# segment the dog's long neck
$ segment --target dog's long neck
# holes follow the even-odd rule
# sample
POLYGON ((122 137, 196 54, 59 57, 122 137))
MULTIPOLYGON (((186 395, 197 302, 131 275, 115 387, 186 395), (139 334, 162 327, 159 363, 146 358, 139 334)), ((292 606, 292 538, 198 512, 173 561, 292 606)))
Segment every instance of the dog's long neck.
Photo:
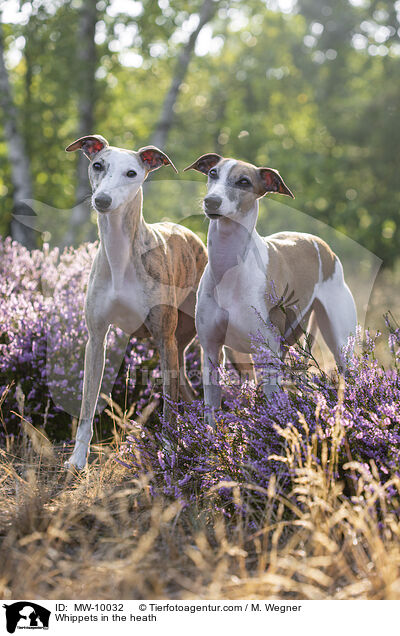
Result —
POLYGON ((100 248, 108 264, 111 274, 113 287, 117 290, 123 287, 126 271, 136 256, 141 254, 147 230, 147 225, 144 220, 142 212, 142 205, 143 197, 141 187, 134 198, 117 209, 105 214, 98 213, 98 220, 100 239, 100 248))
POLYGON ((234 220, 226 217, 219 219, 211 219, 208 234, 208 244, 209 264, 211 271, 217 285, 227 271, 245 262, 247 256, 250 250, 257 246, 259 236, 255 228, 258 214, 258 201, 246 215, 242 216, 240 222, 234 220))

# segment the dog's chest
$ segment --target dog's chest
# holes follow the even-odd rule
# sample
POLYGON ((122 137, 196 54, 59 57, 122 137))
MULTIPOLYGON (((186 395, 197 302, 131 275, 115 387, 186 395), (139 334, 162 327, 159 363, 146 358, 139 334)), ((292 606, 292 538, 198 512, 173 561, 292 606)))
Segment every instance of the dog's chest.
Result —
POLYGON ((140 330, 146 319, 151 308, 151 302, 137 277, 127 274, 124 278, 118 285, 113 285, 111 280, 104 298, 104 308, 109 322, 114 325, 120 328, 126 333, 131 334, 140 330))
POLYGON ((199 326, 200 330, 207 330, 209 334, 204 334, 207 339, 213 337, 211 331, 215 330, 219 337, 223 335, 224 343, 239 351, 250 352, 252 348, 250 334, 256 334, 262 326, 262 320, 266 317, 265 288, 266 274, 264 265, 257 255, 250 254, 245 262, 240 262, 234 267, 228 268, 219 281, 215 281, 210 269, 206 271, 207 281, 199 296, 198 304, 199 326), (209 322, 211 315, 213 319, 213 326, 209 322))

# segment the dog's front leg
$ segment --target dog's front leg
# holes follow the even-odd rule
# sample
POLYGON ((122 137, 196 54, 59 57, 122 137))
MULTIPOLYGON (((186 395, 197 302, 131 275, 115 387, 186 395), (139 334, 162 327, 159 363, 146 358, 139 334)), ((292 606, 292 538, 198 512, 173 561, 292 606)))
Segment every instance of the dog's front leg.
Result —
POLYGON ((262 388, 264 395, 268 398, 272 397, 274 393, 277 393, 280 389, 282 381, 282 353, 280 343, 280 339, 274 334, 266 333, 266 343, 268 343, 269 354, 270 360, 265 367, 260 369, 257 373, 257 379, 262 388))
POLYGON ((205 414, 205 421, 215 430, 215 410, 220 408, 221 404, 221 390, 219 378, 219 366, 222 348, 222 345, 215 343, 209 344, 203 350, 203 384, 204 392, 205 414))
POLYGON ((85 352, 84 375, 83 392, 80 416, 76 436, 75 446, 72 454, 69 460, 65 464, 66 468, 73 467, 81 470, 85 467, 88 455, 89 447, 93 432, 93 420, 104 370, 107 328, 90 333, 85 352))

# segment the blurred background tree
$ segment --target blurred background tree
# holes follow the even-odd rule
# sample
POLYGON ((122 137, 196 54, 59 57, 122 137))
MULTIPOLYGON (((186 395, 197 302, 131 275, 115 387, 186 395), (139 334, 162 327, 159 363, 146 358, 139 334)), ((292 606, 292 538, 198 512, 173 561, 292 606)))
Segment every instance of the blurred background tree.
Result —
MULTIPOLYGON (((2 57, 12 91, 15 120, 31 177, 33 198, 57 209, 71 209, 70 215, 60 217, 55 238, 59 243, 76 243, 96 233, 85 199, 89 193, 85 161, 64 156, 64 146, 83 133, 100 132, 112 143, 134 149, 156 140, 181 169, 203 152, 211 151, 278 168, 297 196, 292 206, 346 234, 380 256, 388 267, 394 264, 400 253, 400 110, 400 3, 383 0, 249 0, 245 3, 233 0, 123 0, 31 0, 2 0, 2 57)), ((0 233, 17 236, 11 214, 19 196, 9 138, 10 109, 2 88, 0 123, 0 233)), ((148 220, 160 220, 160 215, 175 219, 194 214, 201 189, 194 188, 190 197, 178 202, 174 196, 174 180, 166 182, 161 214, 159 205, 145 207, 148 220)), ((186 222, 204 233, 197 216, 186 222)), ((155 179, 168 179, 165 171, 159 171, 155 179)), ((193 173, 183 177, 191 181, 198 179, 193 173)), ((18 239, 29 243, 29 236, 18 239)))

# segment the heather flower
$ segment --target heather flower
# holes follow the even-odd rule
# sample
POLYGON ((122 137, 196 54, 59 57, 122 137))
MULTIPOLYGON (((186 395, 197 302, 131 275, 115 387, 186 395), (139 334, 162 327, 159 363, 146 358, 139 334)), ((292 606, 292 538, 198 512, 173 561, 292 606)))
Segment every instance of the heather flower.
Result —
MULTIPOLYGON (((71 414, 78 415, 83 378, 83 358, 87 335, 83 312, 85 291, 91 265, 97 248, 97 244, 85 244, 77 249, 67 248, 61 255, 57 248, 50 250, 46 244, 43 249, 30 252, 18 243, 8 238, 0 241, 0 397, 7 385, 13 384, 2 409, 8 433, 17 433, 20 429, 20 418, 11 412, 18 412, 16 392, 18 386, 25 397, 23 415, 40 428, 44 425, 48 434, 57 440, 71 438, 71 414)), ((136 402, 138 413, 148 401, 153 389, 153 380, 160 375, 154 345, 148 340, 142 343, 132 339, 128 348, 120 330, 112 328, 108 335, 108 359, 106 363, 103 384, 113 390, 113 398, 123 404, 126 396, 129 404, 136 402), (117 369, 110 359, 119 360, 117 369)), ((104 435, 112 429, 111 422, 104 416, 96 420, 96 428, 104 435)))
MULTIPOLYGON (((352 363, 347 374, 342 398, 338 395, 337 378, 329 376, 316 367, 308 352, 299 347, 291 348, 285 364, 280 363, 276 366, 285 378, 282 390, 267 399, 252 382, 241 383, 233 382, 230 374, 222 372, 223 406, 216 416, 216 431, 212 433, 203 418, 204 408, 200 399, 191 405, 175 405, 176 420, 173 425, 163 421, 163 436, 157 435, 152 422, 142 427, 141 436, 129 436, 124 450, 124 463, 134 471, 138 469, 137 456, 142 457, 144 463, 153 470, 155 491, 172 494, 171 483, 176 497, 183 501, 190 502, 216 487, 218 483, 232 481, 242 484, 243 490, 248 483, 266 489, 272 476, 279 476, 279 487, 286 493, 292 478, 291 467, 277 460, 283 453, 286 431, 296 429, 303 440, 297 451, 300 455, 299 461, 306 461, 307 444, 314 435, 317 442, 315 458, 319 456, 319 449, 323 439, 330 444, 338 443, 337 425, 339 421, 342 431, 339 437, 338 460, 335 474, 338 479, 344 476, 343 465, 350 461, 358 461, 368 467, 373 461, 383 483, 400 470, 400 411, 397 406, 400 402, 400 384, 396 368, 384 370, 374 357, 375 342, 379 334, 358 331, 356 341, 365 345, 361 354, 356 354, 349 348, 352 363), (308 372, 297 373, 299 362, 308 372), (163 464, 159 460, 159 448, 163 448, 163 464), (164 448, 163 438, 168 438, 168 450, 164 448), (167 459, 172 452, 174 459, 173 463, 167 459)), ((218 504, 228 515, 232 510, 232 491, 224 486, 218 492, 218 504)), ((260 366, 271 363, 267 345, 257 334, 257 356, 260 366)))

